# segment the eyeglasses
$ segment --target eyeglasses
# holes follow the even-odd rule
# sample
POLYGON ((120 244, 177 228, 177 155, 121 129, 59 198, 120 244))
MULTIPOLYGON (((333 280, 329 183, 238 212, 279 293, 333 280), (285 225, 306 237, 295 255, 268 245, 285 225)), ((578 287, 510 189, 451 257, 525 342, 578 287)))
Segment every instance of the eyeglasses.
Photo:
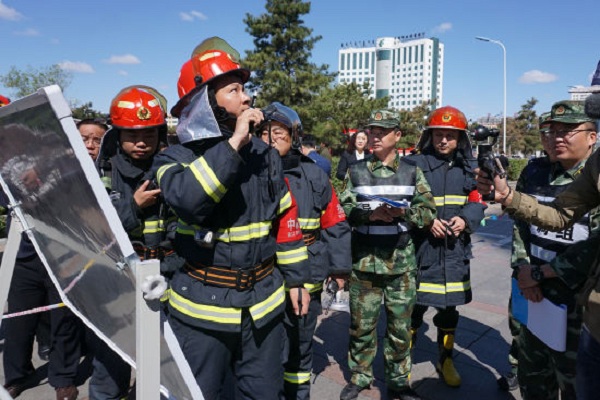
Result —
POLYGON ((101 138, 86 136, 82 136, 82 139, 85 144, 90 143, 96 147, 99 147, 101 144, 101 138))
POLYGON ((557 137, 565 139, 570 139, 574 136, 579 132, 594 131, 593 129, 587 129, 571 130, 568 129, 564 130, 550 130, 545 132, 541 132, 542 135, 547 138, 553 137, 557 137))

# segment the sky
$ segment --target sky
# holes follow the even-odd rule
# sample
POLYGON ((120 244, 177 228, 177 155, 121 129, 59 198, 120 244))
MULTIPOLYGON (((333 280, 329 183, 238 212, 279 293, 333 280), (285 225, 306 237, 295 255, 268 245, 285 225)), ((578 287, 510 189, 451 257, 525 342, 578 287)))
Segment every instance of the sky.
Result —
MULTIPOLYGON (((312 0, 310 13, 303 17, 305 25, 313 30, 313 36, 321 36, 312 52, 311 63, 328 65, 331 72, 337 71, 338 51, 342 43, 424 32, 427 37, 437 36, 445 46, 443 104, 460 108, 469 119, 503 114, 503 52, 499 45, 475 40, 476 35, 499 40, 506 46, 507 80, 507 115, 512 117, 531 97, 538 100, 535 110, 539 113, 549 110, 553 102, 569 98, 568 89, 573 86, 588 86, 600 57, 600 38, 598 34, 597 1, 587 0, 458 0, 312 0)), ((91 101, 94 109, 108 113, 111 99, 124 87, 136 84, 153 86, 166 96, 170 108, 178 99, 176 85, 181 65, 189 58, 194 47, 207 37, 220 35, 243 55, 254 46, 243 21, 247 13, 256 16, 265 13, 266 0, 146 0, 142 2, 117 0, 88 1, 56 0, 0 0, 0 75, 6 74, 12 66, 22 69, 58 64, 73 73, 73 81, 64 94, 69 103, 78 105, 91 101)), ((0 94, 13 98, 13 93, 0 84, 0 94)))

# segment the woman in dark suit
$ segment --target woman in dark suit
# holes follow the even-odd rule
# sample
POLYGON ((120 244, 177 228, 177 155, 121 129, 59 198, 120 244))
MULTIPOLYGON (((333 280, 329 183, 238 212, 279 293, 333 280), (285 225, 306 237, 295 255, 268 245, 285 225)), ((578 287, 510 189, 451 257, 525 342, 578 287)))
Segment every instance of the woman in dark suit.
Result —
POLYGON ((351 136, 347 149, 341 155, 336 174, 336 177, 341 180, 345 178, 348 168, 353 164, 359 160, 361 160, 370 153, 368 147, 368 138, 366 132, 362 131, 359 131, 351 136))

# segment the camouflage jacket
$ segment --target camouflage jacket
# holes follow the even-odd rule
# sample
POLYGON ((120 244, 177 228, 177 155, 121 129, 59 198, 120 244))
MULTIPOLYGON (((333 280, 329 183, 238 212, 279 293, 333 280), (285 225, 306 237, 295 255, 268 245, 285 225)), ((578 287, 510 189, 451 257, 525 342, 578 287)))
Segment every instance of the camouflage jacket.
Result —
POLYGON ((422 171, 411 162, 397 157, 392 166, 386 166, 373 155, 353 165, 350 169, 343 191, 340 195, 340 201, 348 218, 349 223, 353 227, 352 244, 352 255, 353 269, 359 271, 387 275, 396 275, 417 269, 415 248, 410 234, 411 230, 428 228, 436 216, 436 205, 430 188, 422 171), (398 232, 394 235, 372 235, 360 233, 361 227, 370 226, 369 217, 377 205, 367 208, 359 204, 355 187, 359 176, 372 178, 383 191, 377 194, 389 198, 387 190, 393 192, 393 187, 385 186, 387 180, 391 183, 398 177, 412 182, 405 188, 411 188, 410 205, 404 216, 386 226, 388 227, 398 226, 398 232), (411 178, 406 177, 412 174, 411 178))
MULTIPOLYGON (((521 218, 544 228, 556 231, 571 225, 588 212, 600 205, 600 154, 597 149, 589 159, 577 179, 548 206, 539 205, 534 197, 515 192, 510 205, 506 207, 506 211, 517 218, 521 218)), ((584 322, 595 339, 600 341, 600 281, 598 277, 600 273, 600 257, 599 236, 594 232, 588 240, 574 244, 565 252, 564 256, 575 254, 570 266, 564 265, 564 269, 556 269, 557 274, 573 289, 577 290, 582 285, 572 285, 570 282, 585 281, 585 286, 579 294, 581 302, 585 303, 584 316, 584 322)))
MULTIPOLYGON (((600 213, 595 209, 590 214, 583 217, 573 227, 564 229, 558 232, 551 232, 538 226, 529 224, 521 220, 516 220, 513 230, 513 238, 511 260, 511 266, 515 268, 524 264, 532 264, 541 265, 547 261, 562 279, 549 279, 543 281, 542 288, 545 297, 558 304, 562 303, 574 307, 575 301, 572 289, 580 287, 585 280, 585 276, 578 273, 577 260, 581 255, 573 252, 570 248, 578 240, 585 240, 600 224, 600 213)), ((522 172, 517 182, 516 190, 535 196, 542 202, 549 202, 572 183, 584 167, 586 160, 565 171, 558 162, 552 163, 546 158, 532 160, 522 172)))

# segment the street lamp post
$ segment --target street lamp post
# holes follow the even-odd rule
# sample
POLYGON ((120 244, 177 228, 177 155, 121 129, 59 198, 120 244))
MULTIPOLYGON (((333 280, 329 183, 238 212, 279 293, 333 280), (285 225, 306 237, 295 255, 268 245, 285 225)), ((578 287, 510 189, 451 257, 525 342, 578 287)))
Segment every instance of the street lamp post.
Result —
POLYGON ((503 114, 503 152, 506 153, 506 118, 507 96, 507 85, 506 62, 506 49, 504 45, 501 41, 488 38, 484 37, 479 37, 479 36, 475 39, 496 44, 502 47, 503 53, 503 80, 504 86, 503 91, 504 95, 503 114))

